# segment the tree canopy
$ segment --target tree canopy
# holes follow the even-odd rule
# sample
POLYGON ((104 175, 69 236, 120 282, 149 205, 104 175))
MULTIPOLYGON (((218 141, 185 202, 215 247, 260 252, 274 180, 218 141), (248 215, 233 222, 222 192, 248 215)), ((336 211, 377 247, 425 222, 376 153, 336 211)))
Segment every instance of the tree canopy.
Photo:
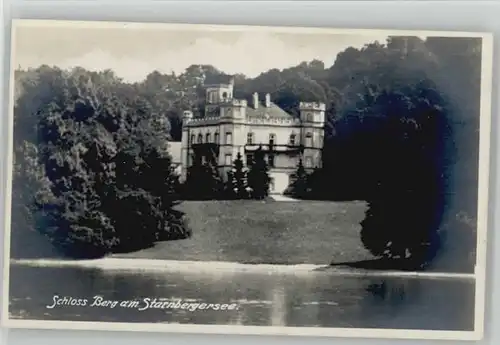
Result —
POLYGON ((28 92, 26 87, 18 99, 16 131, 25 131, 26 135, 18 135, 16 139, 24 139, 23 144, 16 146, 16 164, 20 173, 25 165, 33 166, 32 170, 15 175, 16 189, 21 189, 23 200, 16 200, 15 206, 30 205, 26 195, 35 196, 31 210, 37 215, 39 220, 33 226, 49 237, 55 245, 69 255, 79 257, 98 257, 111 252, 137 250, 152 245, 158 240, 184 238, 190 236, 190 231, 185 225, 182 213, 173 209, 177 202, 176 188, 177 182, 168 152, 165 115, 158 114, 147 101, 138 97, 132 87, 122 83, 110 73, 92 73, 78 69, 69 72, 41 67, 40 71, 41 77, 47 77, 53 86, 46 93, 28 92), (24 112, 26 108, 34 110, 24 112))

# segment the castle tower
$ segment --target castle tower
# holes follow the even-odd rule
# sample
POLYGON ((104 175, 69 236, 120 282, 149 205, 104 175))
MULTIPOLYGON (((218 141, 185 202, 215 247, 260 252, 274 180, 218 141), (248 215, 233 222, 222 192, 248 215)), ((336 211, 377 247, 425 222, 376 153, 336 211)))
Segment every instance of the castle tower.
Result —
POLYGON ((182 167, 180 179, 181 182, 185 181, 187 176, 187 168, 189 164, 189 144, 190 146, 189 137, 189 124, 193 117, 193 112, 189 110, 183 111, 182 122, 182 127, 181 150, 181 161, 182 167))
POLYGON ((229 101, 220 105, 220 112, 221 120, 223 119, 232 122, 240 122, 246 119, 246 115, 247 101, 245 100, 233 99, 229 101))
POLYGON ((226 176, 227 172, 231 170, 233 162, 239 151, 243 156, 244 152, 244 147, 246 140, 245 124, 247 104, 247 100, 232 99, 231 101, 221 104, 220 108, 221 120, 220 131, 222 135, 222 140, 219 152, 219 166, 223 166, 223 176, 226 176))
POLYGON ((205 86, 206 93, 205 112, 205 117, 215 117, 220 115, 219 111, 220 107, 220 104, 231 102, 233 98, 234 79, 230 78, 227 83, 211 84, 205 86))
POLYGON ((206 100, 208 104, 215 104, 227 101, 233 98, 234 79, 230 78, 227 83, 213 84, 205 86, 206 90, 206 100))
POLYGON ((301 143, 304 149, 303 154, 303 162, 306 168, 310 169, 318 167, 321 167, 321 154, 323 147, 325 119, 325 113, 326 107, 324 103, 314 102, 300 102, 299 106, 301 123, 302 123, 301 130, 301 143))

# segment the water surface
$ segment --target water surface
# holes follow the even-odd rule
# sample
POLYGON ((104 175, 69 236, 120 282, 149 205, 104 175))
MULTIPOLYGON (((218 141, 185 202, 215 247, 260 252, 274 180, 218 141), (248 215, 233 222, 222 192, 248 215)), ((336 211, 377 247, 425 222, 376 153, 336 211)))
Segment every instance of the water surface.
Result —
POLYGON ((459 279, 347 277, 337 275, 331 272, 314 272, 298 275, 256 272, 229 272, 225 271, 201 272, 158 272, 104 270, 96 268, 66 267, 34 267, 23 265, 11 265, 10 278, 10 318, 38 320, 96 321, 115 322, 168 323, 311 327, 349 327, 472 331, 474 318, 474 279, 459 279), (235 310, 215 310, 145 309, 117 307, 61 306, 49 309, 55 295, 80 299, 89 299, 89 305, 97 294, 106 300, 121 301, 136 300, 141 302, 145 298, 154 298, 193 303, 219 304, 238 304, 235 310))

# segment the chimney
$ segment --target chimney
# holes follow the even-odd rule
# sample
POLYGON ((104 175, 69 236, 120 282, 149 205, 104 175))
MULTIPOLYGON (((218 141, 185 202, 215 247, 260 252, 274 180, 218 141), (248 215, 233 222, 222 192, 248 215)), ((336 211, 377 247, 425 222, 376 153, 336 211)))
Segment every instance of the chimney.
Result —
POLYGON ((269 93, 266 93, 265 98, 265 105, 268 109, 269 108, 271 104, 270 95, 269 93))
POLYGON ((253 95, 253 103, 254 109, 257 109, 259 105, 258 93, 256 92, 254 92, 253 95))
POLYGON ((193 112, 189 110, 184 110, 186 111, 183 111, 182 121, 183 125, 186 124, 192 120, 193 116, 193 112))

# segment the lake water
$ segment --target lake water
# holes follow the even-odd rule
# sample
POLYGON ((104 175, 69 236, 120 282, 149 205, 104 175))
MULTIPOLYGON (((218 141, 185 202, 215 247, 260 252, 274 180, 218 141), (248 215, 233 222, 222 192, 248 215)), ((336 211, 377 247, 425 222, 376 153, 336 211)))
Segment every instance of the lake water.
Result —
POLYGON ((388 278, 345 277, 329 272, 313 272, 297 275, 260 272, 193 272, 123 271, 73 267, 36 267, 11 264, 10 277, 10 318, 45 320, 208 324, 232 325, 346 327, 443 330, 473 330, 474 308, 474 279, 388 278), (145 298, 162 298, 171 301, 182 299, 183 303, 236 304, 237 308, 233 310, 215 310, 147 309, 119 307, 59 306, 49 309, 55 295, 89 300, 89 305, 97 293, 107 300, 126 301, 134 300, 141 301, 145 298))

